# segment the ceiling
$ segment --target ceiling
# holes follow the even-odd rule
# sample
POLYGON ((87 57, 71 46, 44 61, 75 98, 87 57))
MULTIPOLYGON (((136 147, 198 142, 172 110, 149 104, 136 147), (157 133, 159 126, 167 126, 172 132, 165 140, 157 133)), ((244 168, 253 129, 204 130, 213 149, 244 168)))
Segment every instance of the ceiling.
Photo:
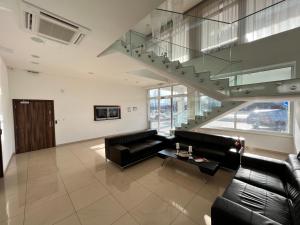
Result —
POLYGON ((0 54, 4 59, 8 66, 19 69, 26 70, 33 70, 38 71, 42 74, 57 76, 71 76, 92 79, 106 79, 138 86, 147 86, 156 85, 162 82, 158 74, 155 80, 155 75, 147 76, 139 76, 129 71, 144 70, 145 66, 134 60, 124 55, 117 53, 103 57, 97 58, 97 55, 105 49, 148 14, 162 3, 163 0, 91 0, 87 1, 79 0, 53 0, 49 1, 41 0, 25 0, 31 4, 90 29, 90 31, 83 41, 78 45, 66 45, 42 38, 43 43, 34 42, 31 38, 37 35, 27 32, 21 28, 21 15, 20 3, 23 0, 0 0, 0 54), (37 55, 41 58, 33 58, 32 55, 37 55))

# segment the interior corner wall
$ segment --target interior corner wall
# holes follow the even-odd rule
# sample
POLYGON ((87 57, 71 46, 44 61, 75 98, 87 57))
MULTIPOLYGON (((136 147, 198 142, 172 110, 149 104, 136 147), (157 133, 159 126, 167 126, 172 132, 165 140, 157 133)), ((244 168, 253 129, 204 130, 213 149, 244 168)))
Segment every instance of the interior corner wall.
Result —
POLYGON ((3 166, 4 171, 5 171, 11 158, 14 153, 15 149, 14 144, 13 123, 12 110, 12 105, 9 94, 8 77, 7 69, 5 64, 1 57, 0 58, 0 121, 2 132, 1 140, 2 144, 3 166))
POLYGON ((56 145, 67 143, 107 136, 116 134, 148 129, 147 116, 147 101, 146 90, 142 88, 123 84, 103 81, 92 77, 87 79, 64 76, 41 74, 37 76, 33 76, 24 71, 18 70, 9 71, 9 80, 11 99, 35 99, 54 100, 55 119, 57 123, 55 127, 56 141, 56 145), (93 105, 121 105, 121 119, 100 121, 94 121, 93 105), (137 107, 136 111, 132 110, 132 107, 137 107), (127 110, 129 106, 131 110, 127 110))
POLYGON ((294 102, 294 140, 295 148, 297 152, 300 152, 300 99, 295 101, 294 102))

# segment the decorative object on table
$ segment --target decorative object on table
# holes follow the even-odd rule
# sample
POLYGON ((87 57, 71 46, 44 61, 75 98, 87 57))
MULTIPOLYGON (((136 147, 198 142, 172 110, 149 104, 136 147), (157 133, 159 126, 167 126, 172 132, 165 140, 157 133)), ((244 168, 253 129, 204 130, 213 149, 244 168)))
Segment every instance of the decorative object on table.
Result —
POLYGON ((94 121, 110 120, 121 119, 121 110, 120 106, 106 105, 95 105, 94 108, 94 121))
POLYGON ((137 111, 138 108, 136 107, 132 107, 133 112, 134 111, 137 111))
POLYGON ((177 150, 176 154, 178 155, 179 154, 180 144, 178 143, 176 143, 176 150, 177 150))
POLYGON ((240 150, 242 146, 242 144, 240 139, 239 136, 235 143, 235 146, 237 150, 240 150))
POLYGON ((192 146, 188 146, 188 151, 191 157, 192 153, 192 146))
POLYGON ((181 151, 175 155, 177 155, 177 157, 182 158, 186 158, 184 159, 189 158, 189 156, 190 156, 188 151, 181 151))
POLYGON ((202 162, 208 162, 210 161, 203 157, 197 157, 199 158, 194 158, 194 161, 197 162, 201 163, 202 162))

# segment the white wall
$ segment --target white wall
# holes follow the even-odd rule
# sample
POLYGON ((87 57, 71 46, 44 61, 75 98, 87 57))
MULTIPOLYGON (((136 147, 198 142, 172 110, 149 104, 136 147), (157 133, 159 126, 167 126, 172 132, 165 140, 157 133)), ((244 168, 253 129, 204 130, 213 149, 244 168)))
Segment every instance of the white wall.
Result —
POLYGON ((110 135, 120 133, 128 132, 145 129, 147 128, 147 113, 146 90, 138 87, 116 84, 102 81, 91 77, 84 79, 41 74, 37 76, 33 76, 24 71, 16 70, 9 72, 9 82, 11 99, 41 99, 54 100, 55 114, 55 118, 59 123, 55 126, 56 132, 56 143, 60 144, 110 135), (121 105, 121 115, 122 119, 106 121, 94 121, 93 108, 94 105, 121 105), (132 107, 135 106, 139 109, 133 112, 127 112, 127 107, 132 107))
POLYGON ((298 151, 296 152, 300 152, 300 100, 296 101, 294 101, 294 139, 295 149, 298 151))
POLYGON ((2 145, 3 163, 4 171, 7 167, 10 159, 14 152, 14 144, 13 123, 12 110, 12 106, 9 94, 8 82, 8 78, 6 66, 4 62, 0 56, 0 118, 1 128, 3 133, 1 139, 2 145))
POLYGON ((295 153, 295 149, 294 145, 293 136, 287 136, 268 134, 257 133, 238 131, 234 131, 218 129, 204 128, 200 128, 196 131, 212 134, 235 136, 244 137, 246 146, 248 146, 252 148, 256 148, 275 151, 279 152, 288 153, 295 153))

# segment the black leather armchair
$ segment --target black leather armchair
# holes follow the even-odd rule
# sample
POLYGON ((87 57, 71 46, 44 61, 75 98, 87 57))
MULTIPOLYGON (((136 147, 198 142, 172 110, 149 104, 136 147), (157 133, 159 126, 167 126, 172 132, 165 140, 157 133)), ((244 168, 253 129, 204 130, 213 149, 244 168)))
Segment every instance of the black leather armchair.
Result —
POLYGON ((133 133, 123 135, 113 136, 105 138, 105 148, 106 158, 112 161, 122 167, 126 167, 137 162, 149 157, 154 156, 158 151, 163 149, 167 141, 165 137, 158 135, 156 130, 149 130, 133 133))
POLYGON ((211 210, 212 225, 229 225, 233 224, 246 225, 276 224, 285 225, 300 225, 300 162, 295 155, 291 154, 286 161, 274 159, 248 154, 244 154, 241 161, 241 165, 234 178, 221 197, 218 197, 214 203, 211 210))

